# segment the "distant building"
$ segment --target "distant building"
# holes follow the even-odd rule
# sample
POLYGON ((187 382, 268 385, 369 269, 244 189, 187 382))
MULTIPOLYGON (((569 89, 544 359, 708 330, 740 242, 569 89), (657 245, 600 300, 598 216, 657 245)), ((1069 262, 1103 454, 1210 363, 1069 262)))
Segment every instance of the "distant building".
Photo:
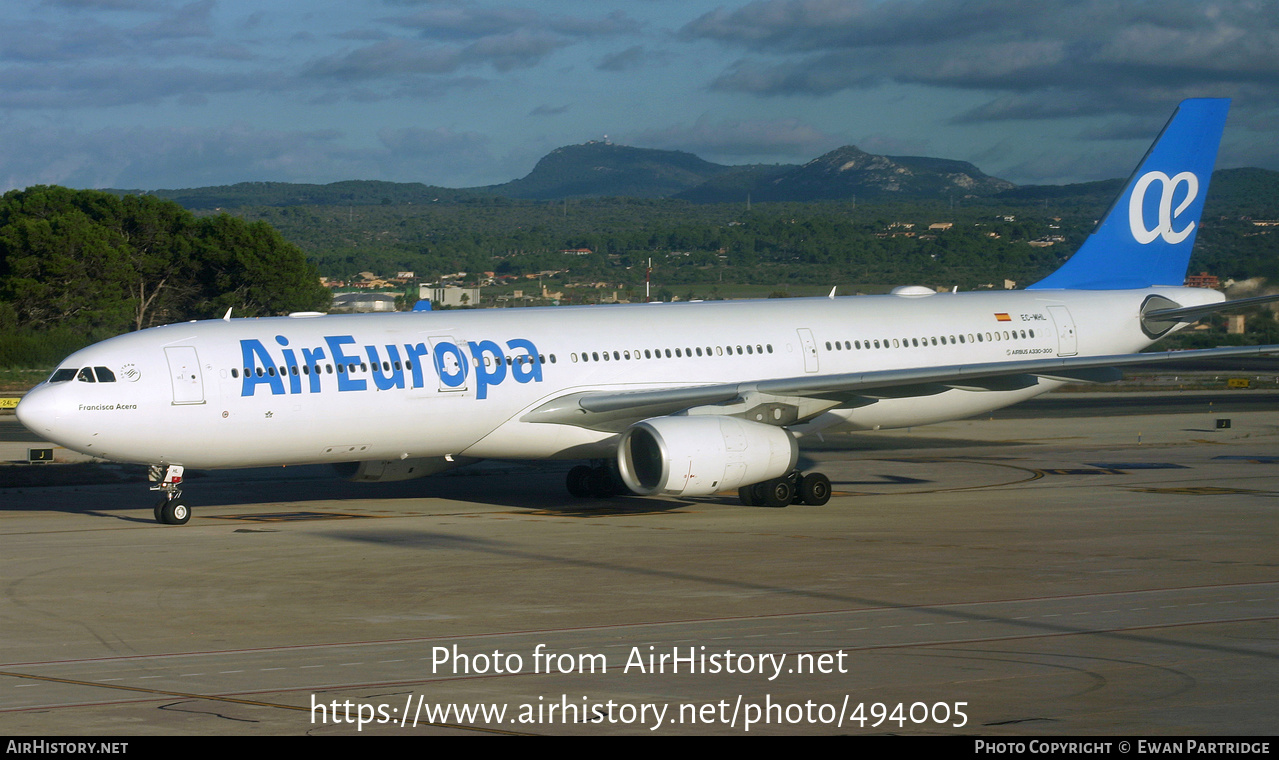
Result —
POLYGON ((1184 283, 1186 287, 1195 287, 1215 289, 1219 287, 1219 277, 1210 275, 1204 271, 1197 275, 1191 275, 1187 277, 1184 283))
POLYGON ((396 311, 395 295, 376 293, 342 293, 334 295, 331 308, 332 312, 353 313, 385 312, 396 311))
POLYGON ((419 285, 419 299, 428 299, 437 306, 479 306, 481 288, 467 288, 455 286, 448 286, 436 287, 428 285, 419 285))

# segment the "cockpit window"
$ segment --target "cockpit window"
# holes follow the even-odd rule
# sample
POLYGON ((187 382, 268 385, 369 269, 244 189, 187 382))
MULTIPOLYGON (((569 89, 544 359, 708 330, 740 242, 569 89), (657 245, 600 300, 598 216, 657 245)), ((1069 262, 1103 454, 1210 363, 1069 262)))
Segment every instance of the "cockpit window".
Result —
POLYGON ((116 378, 113 372, 107 367, 99 366, 94 368, 97 379, 100 383, 116 382, 116 378))
POLYGON ((78 371, 76 368, 61 368, 54 372, 49 379, 48 383, 53 383, 66 382, 74 379, 78 371))
POLYGON ((95 382, 92 368, 86 367, 78 371, 77 380, 91 383, 95 382))

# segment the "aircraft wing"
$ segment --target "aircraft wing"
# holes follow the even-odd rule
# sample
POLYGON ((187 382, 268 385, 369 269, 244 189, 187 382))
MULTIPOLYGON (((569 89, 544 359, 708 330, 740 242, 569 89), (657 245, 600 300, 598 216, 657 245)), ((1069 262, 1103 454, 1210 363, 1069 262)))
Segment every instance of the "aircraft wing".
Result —
POLYGON ((976 391, 1008 391, 1034 386, 1042 379, 1076 382, 1111 382, 1123 376, 1118 367, 1219 358, 1260 357, 1279 353, 1279 345, 1268 345, 1083 357, 1030 359, 967 365, 934 366, 837 374, 813 375, 748 382, 655 388, 627 391, 585 391, 558 397, 523 415, 523 421, 568 424, 600 430, 622 430, 637 420, 667 415, 696 407, 725 405, 724 414, 738 413, 733 404, 775 401, 792 404, 797 410, 785 424, 801 421, 838 406, 862 406, 880 399, 931 395, 953 389, 976 391))

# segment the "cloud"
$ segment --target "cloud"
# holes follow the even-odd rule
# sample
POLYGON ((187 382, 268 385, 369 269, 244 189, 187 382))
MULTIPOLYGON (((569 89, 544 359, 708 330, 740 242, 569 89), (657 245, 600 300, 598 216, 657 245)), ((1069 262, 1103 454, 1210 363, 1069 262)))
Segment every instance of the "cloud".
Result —
POLYGON ((604 56, 595 67, 603 71, 621 72, 641 67, 649 57, 641 45, 635 45, 619 52, 604 56))
POLYGON ((155 104, 170 98, 205 97, 212 94, 258 90, 267 91, 282 84, 278 77, 267 72, 239 73, 208 72, 187 67, 146 68, 112 64, 98 67, 68 66, 0 69, 0 80, 8 83, 0 92, 0 107, 12 109, 66 109, 90 106, 120 106, 138 104, 155 104))
POLYGON ((141 25, 132 30, 131 36, 143 40, 180 39, 192 37, 212 37, 211 13, 215 5, 215 0, 196 0, 158 19, 141 25))
POLYGON ((77 10, 118 10, 127 11, 164 9, 165 5, 161 0, 42 0, 41 4, 47 6, 60 7, 77 10))
POLYGON ((582 18, 542 12, 523 8, 482 8, 471 4, 442 7, 432 7, 411 15, 386 18, 381 20, 406 28, 415 30, 425 38, 462 41, 504 36, 520 32, 538 32, 578 38, 607 36, 638 31, 641 25, 619 10, 597 18, 582 18))
POLYGON ((500 73, 535 66, 553 52, 591 38, 634 32, 641 26, 619 10, 594 19, 544 13, 526 8, 483 8, 470 4, 448 4, 429 7, 412 14, 383 18, 378 21, 415 33, 413 37, 382 35, 364 28, 339 33, 339 39, 376 40, 368 46, 319 57, 306 67, 305 75, 346 80, 401 79, 408 75, 452 74, 465 67, 490 67, 500 73))
POLYGON ((303 75, 350 81, 389 77, 401 77, 406 74, 445 74, 455 72, 461 64, 461 53, 458 49, 442 47, 397 37, 377 42, 353 51, 319 58, 304 68, 303 75))
POLYGON ((796 119, 760 120, 732 120, 714 121, 703 117, 691 126, 677 125, 663 129, 641 131, 627 138, 633 144, 657 148, 688 151, 705 158, 715 157, 740 162, 744 159, 766 160, 789 159, 808 159, 846 143, 841 137, 827 134, 796 119))
POLYGON ((686 24, 677 34, 683 40, 713 40, 745 54, 709 84, 713 90, 769 95, 818 96, 890 82, 995 94, 993 100, 963 116, 966 121, 1042 118, 1121 111, 1134 114, 1166 109, 1170 97, 1245 92, 1270 107, 1279 103, 1279 0, 1227 3, 1175 0, 1158 3, 1121 0, 1043 0, 1033 3, 1004 0, 759 0, 734 9, 718 8, 686 24))
POLYGON ((267 179, 308 178, 315 161, 333 150, 334 132, 282 132, 256 131, 242 125, 222 129, 129 127, 100 129, 84 132, 65 127, 27 127, 6 129, 10 149, 0 155, 0 183, 6 188, 18 188, 36 184, 60 184, 75 187, 113 187, 154 189, 163 185, 185 187, 227 183, 257 178, 267 179))
POLYGON ((240 124, 222 128, 129 127, 82 131, 67 127, 10 127, 5 129, 9 149, 0 156, 0 189, 5 190, 39 184, 57 184, 75 187, 100 188, 107 187, 149 189, 193 187, 251 181, 331 182, 348 179, 376 177, 394 181, 460 186, 471 176, 492 176, 501 164, 488 151, 489 138, 480 134, 441 129, 391 129, 380 131, 376 146, 349 147, 343 134, 334 130, 263 130, 240 124))
POLYGON ((429 129, 417 128, 381 129, 378 134, 379 142, 389 150, 404 158, 428 158, 433 160, 442 155, 455 155, 464 157, 464 161, 488 157, 487 146, 490 140, 487 136, 471 132, 458 132, 444 128, 429 129))

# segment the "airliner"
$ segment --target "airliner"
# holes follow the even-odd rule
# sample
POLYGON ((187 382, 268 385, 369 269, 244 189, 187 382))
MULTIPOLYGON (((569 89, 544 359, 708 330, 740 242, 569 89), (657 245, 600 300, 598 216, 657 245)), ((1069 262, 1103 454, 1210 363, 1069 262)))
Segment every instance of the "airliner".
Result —
POLYGON ((336 315, 297 313, 282 317, 196 321, 147 329, 106 340, 72 354, 17 406, 17 416, 29 430, 69 449, 109 460, 150 465, 157 522, 184 525, 192 513, 181 497, 184 470, 334 463, 358 481, 391 481, 423 476, 482 459, 583 460, 568 472, 567 489, 576 496, 624 494, 698 497, 733 491, 747 505, 825 504, 832 485, 823 473, 798 471, 798 440, 836 426, 865 430, 899 428, 967 417, 1031 398, 1069 382, 1101 382, 1118 379, 1120 365, 1279 353, 1278 346, 1138 354, 1160 338, 1211 313, 1275 299, 1266 297, 1227 302, 1219 291, 1182 287, 1229 104, 1224 98, 1182 101, 1108 213, 1074 256, 1043 280, 1022 291, 943 292, 908 285, 885 295, 789 299, 336 315))

